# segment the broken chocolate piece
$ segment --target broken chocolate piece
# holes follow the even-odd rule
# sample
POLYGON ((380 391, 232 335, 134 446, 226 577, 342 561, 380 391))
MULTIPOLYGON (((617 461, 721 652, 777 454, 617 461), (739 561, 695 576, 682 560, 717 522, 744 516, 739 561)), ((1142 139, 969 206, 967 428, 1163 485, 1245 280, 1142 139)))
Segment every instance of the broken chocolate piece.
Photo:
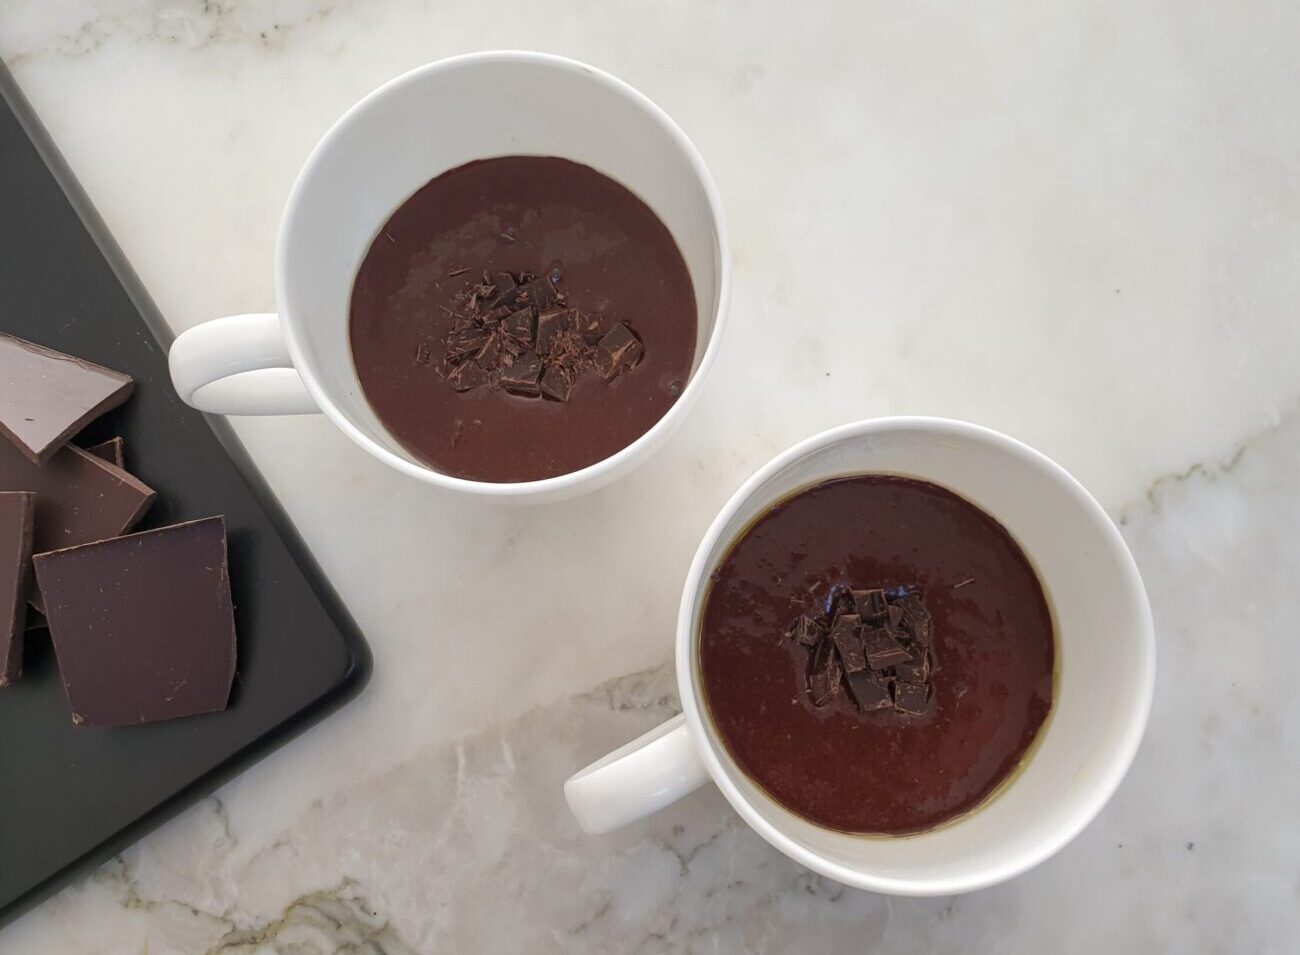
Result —
POLYGON ((927 645, 931 643, 932 633, 932 619, 921 595, 915 591, 902 597, 896 604, 904 611, 901 623, 902 629, 911 634, 916 641, 927 645))
POLYGON ((534 306, 540 310, 547 309, 557 302, 557 292, 549 277, 543 276, 532 279, 518 288, 517 301, 534 306))
POLYGON ((517 356, 509 367, 501 373, 500 386, 509 393, 524 397, 538 397, 540 393, 540 379, 542 371, 542 362, 536 354, 530 351, 517 356))
POLYGON ((869 666, 874 670, 879 671, 887 667, 910 660, 910 653, 885 628, 865 628, 864 633, 865 654, 869 666))
MULTIPOLYGON (((64 445, 42 465, 35 465, 7 442, 0 442, 0 490, 29 490, 37 493, 33 534, 33 552, 37 553, 114 537, 130 529, 149 507, 155 496, 154 491, 125 471, 71 444, 64 445)), ((40 594, 39 587, 33 589, 31 603, 41 609, 40 594)))
POLYGON ((849 692, 860 710, 864 712, 893 707, 891 688, 893 681, 870 670, 864 670, 848 674, 847 681, 849 692))
POLYGON ((216 517, 36 555, 36 573, 47 600, 48 620, 56 655, 75 723, 91 726, 114 726, 149 722, 220 710, 226 707, 235 670, 236 643, 227 564, 225 519, 216 517))
POLYGON ((110 463, 119 468, 124 467, 124 439, 119 436, 89 447, 85 448, 88 453, 110 463))
POLYGON ((4 333, 0 333, 0 431, 25 456, 34 463, 44 463, 74 434, 103 413, 123 403, 131 393, 134 381, 129 376, 4 333))
POLYGON ((550 308, 541 312, 538 317, 536 339, 536 351, 543 356, 550 354, 552 342, 558 332, 571 328, 572 317, 575 313, 571 309, 559 308, 550 308))
POLYGON ((492 284, 495 292, 498 297, 503 296, 516 287, 517 283, 513 275, 509 272, 505 271, 495 273, 492 277, 492 284))
POLYGON ((447 379, 454 389, 459 392, 466 392, 488 383, 488 374, 474 361, 467 361, 454 367, 448 372, 447 379))
POLYGON ((894 708, 900 712, 916 715, 924 714, 928 706, 930 695, 930 688, 928 684, 915 683, 899 680, 894 685, 894 708))
POLYGON ((855 615, 841 615, 836 620, 830 634, 831 639, 834 643, 845 671, 850 674, 867 669, 867 662, 859 618, 855 615))
POLYGON ((22 670, 23 644, 31 579, 32 537, 36 495, 28 491, 0 492, 0 617, 0 688, 19 678, 22 670))
POLYGON ((623 372, 633 367, 641 357, 643 350, 641 343, 625 323, 620 323, 599 340, 594 357, 594 365, 597 372, 606 381, 610 381, 623 372))
POLYGON ((451 331, 446 343, 448 360, 452 363, 458 363, 477 355, 489 339, 489 333, 486 329, 475 326, 471 326, 451 331))
POLYGON ((879 589, 857 590, 852 592, 855 602, 857 612, 864 622, 875 623, 885 618, 888 613, 888 605, 884 591, 879 589))
POLYGON ((806 615, 801 615, 789 631, 789 636, 799 643, 809 647, 816 646, 825 635, 825 631, 821 624, 806 615))
POLYGON ((563 402, 567 401, 571 393, 573 382, 573 375, 567 368, 558 364, 551 364, 546 367, 540 380, 540 390, 544 397, 563 402))
POLYGON ((524 344, 525 348, 531 348, 536 338, 535 319, 535 311, 531 308, 522 308, 512 313, 501 322, 502 333, 524 344))
POLYGON ((827 640, 818 644, 809 658, 807 681, 810 699, 814 706, 819 707, 826 705, 839 689, 842 671, 841 666, 831 641, 827 640))
POLYGON ((899 680, 916 683, 924 683, 928 681, 931 665, 930 651, 925 647, 918 644, 909 648, 910 656, 909 660, 895 665, 895 671, 899 680))
POLYGON ((857 614, 856 606, 851 589, 845 584, 836 584, 831 587, 826 598, 827 613, 831 621, 844 614, 857 614))
POLYGON ((887 627, 892 631, 897 631, 901 629, 901 625, 904 615, 903 609, 895 604, 889 604, 887 611, 887 627))

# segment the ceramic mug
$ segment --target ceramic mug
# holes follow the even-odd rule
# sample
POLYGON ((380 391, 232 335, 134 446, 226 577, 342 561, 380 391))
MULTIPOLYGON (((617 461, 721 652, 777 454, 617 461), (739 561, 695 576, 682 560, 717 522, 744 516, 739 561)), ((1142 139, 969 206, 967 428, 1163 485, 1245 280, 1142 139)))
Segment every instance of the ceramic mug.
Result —
POLYGON ((864 421, 831 430, 798 444, 763 467, 729 500, 704 537, 688 574, 677 621, 676 666, 683 713, 576 774, 565 785, 566 799, 582 827, 591 834, 607 831, 656 811, 712 780, 744 820, 772 845, 808 868, 850 886, 898 895, 940 895, 970 891, 1005 880, 1043 861, 1080 832, 1108 801, 1133 759, 1148 717, 1156 669, 1153 624, 1145 590, 1133 560, 1115 526, 1088 492, 1059 465, 1014 439, 976 425, 935 418, 899 417, 864 421), (933 831, 901 837, 851 835, 820 827, 780 806, 738 768, 715 732, 702 694, 698 648, 700 618, 708 580, 732 543, 758 515, 799 489, 832 478, 873 471, 924 479, 948 488, 992 515, 1012 534, 1036 568, 1053 613, 1057 643, 1057 690, 1051 712, 1028 759, 1007 785, 973 812, 933 831))
POLYGON ((730 284, 730 251, 719 195, 697 150, 667 115, 632 87, 585 64, 540 53, 499 51, 465 55, 429 64, 392 80, 363 99, 337 121, 312 152, 291 191, 281 223, 276 252, 277 314, 231 316, 196 326, 179 335, 169 355, 173 383, 182 399, 203 411, 228 414, 292 414, 322 412, 363 449, 398 470, 433 485, 499 499, 540 501, 562 498, 603 485, 635 466, 666 440, 695 402, 716 356, 727 313, 730 284), (377 233, 397 207, 435 176, 473 160, 519 154, 557 156, 585 164, 617 180, 648 204, 672 233, 688 268, 699 308, 695 365, 681 396, 652 428, 622 450, 582 470, 542 480, 511 484, 474 481, 448 476, 417 460, 389 434, 366 401, 354 367, 349 338, 349 304, 354 275, 377 233))

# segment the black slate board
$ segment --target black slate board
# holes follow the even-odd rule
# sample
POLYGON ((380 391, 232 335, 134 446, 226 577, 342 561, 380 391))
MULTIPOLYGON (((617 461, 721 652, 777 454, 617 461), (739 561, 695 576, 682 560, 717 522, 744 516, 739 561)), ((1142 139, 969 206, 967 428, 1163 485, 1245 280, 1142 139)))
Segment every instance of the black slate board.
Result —
POLYGON ((229 561, 238 635, 238 666, 229 709, 223 713, 138 727, 99 730, 74 727, 46 631, 29 634, 24 677, 0 693, 0 924, 10 920, 200 798, 359 692, 370 674, 370 653, 355 625, 226 423, 184 407, 171 388, 165 355, 172 336, 4 67, 0 70, 0 329, 133 375, 137 389, 127 405, 92 424, 77 440, 85 445, 119 434, 126 439, 126 467, 159 492, 141 528, 224 514, 229 528, 229 561))

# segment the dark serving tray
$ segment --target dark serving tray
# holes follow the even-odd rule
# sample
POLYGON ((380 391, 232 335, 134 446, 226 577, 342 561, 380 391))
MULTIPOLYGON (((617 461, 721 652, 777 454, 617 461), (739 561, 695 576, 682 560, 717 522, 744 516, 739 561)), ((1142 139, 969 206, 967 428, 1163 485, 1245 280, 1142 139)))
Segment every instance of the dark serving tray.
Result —
POLYGON ((230 571, 238 635, 238 665, 229 708, 223 713, 137 727, 102 729, 74 728, 47 632, 29 633, 24 677, 0 693, 0 925, 18 915, 208 793, 358 693, 370 675, 371 655, 355 625, 228 426, 182 405, 171 388, 166 359, 171 334, 9 75, 0 67, 0 329, 133 375, 137 387, 128 404, 89 426, 79 444, 123 435, 127 468, 159 492, 141 528, 224 514, 229 528, 230 571))

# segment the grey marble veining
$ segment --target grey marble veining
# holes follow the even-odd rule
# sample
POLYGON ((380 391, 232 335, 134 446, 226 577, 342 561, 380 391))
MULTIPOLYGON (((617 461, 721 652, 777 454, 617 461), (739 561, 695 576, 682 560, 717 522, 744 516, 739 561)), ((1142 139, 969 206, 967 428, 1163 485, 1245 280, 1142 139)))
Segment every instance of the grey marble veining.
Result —
POLYGON ((1300 698, 1292 691, 1300 650, 1292 632, 1300 565, 1300 321, 1300 178, 1300 14, 1293 7, 1157 4, 804 5, 701 3, 535 5, 499 0, 465 9, 405 0, 374 3, 0 0, 0 50, 168 318, 178 329, 222 313, 271 309, 275 223, 296 170, 323 128, 369 88, 416 64, 468 49, 529 46, 577 56, 622 75, 669 110, 701 148, 723 192, 736 242, 735 326, 702 403, 664 453, 611 489, 555 508, 503 511, 433 494, 372 462, 319 419, 242 420, 237 429, 375 646, 376 676, 362 699, 0 934, 4 955, 145 955, 502 952, 1289 952, 1300 929, 1300 698), (1003 429, 1043 449, 1084 480, 1122 527, 1150 591, 1158 631, 1158 683, 1150 730, 1129 776, 1100 818, 1057 857, 1009 884, 955 899, 894 899, 856 892, 809 874, 766 846, 711 789, 609 837, 582 837, 565 809, 559 786, 571 771, 673 713, 672 625, 685 566, 712 515, 746 474, 789 443, 834 423, 894 411, 951 414, 1003 429), (492 599, 504 580, 521 599, 505 609, 492 599))

